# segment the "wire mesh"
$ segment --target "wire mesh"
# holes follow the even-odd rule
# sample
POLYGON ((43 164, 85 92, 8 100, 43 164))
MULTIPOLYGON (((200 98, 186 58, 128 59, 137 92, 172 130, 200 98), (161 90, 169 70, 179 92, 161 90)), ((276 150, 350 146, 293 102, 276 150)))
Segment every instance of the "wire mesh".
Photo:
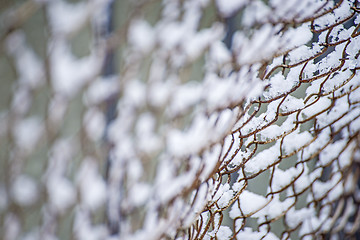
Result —
POLYGON ((345 15, 323 25, 321 19, 336 12, 343 2, 341 1, 327 10, 323 8, 315 15, 297 22, 284 23, 285 27, 289 24, 301 24, 308 23, 314 36, 313 43, 299 50, 313 52, 300 59, 294 59, 294 53, 300 49, 286 51, 270 63, 266 63, 266 70, 262 73, 263 81, 269 81, 262 96, 245 104, 244 111, 239 114, 237 126, 225 140, 223 146, 224 150, 219 160, 220 164, 212 178, 215 188, 212 199, 196 222, 189 230, 189 239, 205 239, 206 233, 210 232, 215 239, 216 231, 221 231, 221 225, 231 223, 232 239, 249 239, 243 233, 255 229, 254 239, 272 239, 270 235, 275 234, 281 239, 358 239, 360 218, 358 190, 359 172, 359 131, 355 126, 359 120, 359 67, 351 67, 351 61, 358 61, 359 53, 352 53, 351 42, 360 35, 358 24, 353 23, 359 11, 355 3, 345 15), (277 82, 279 78, 292 78, 295 74, 297 78, 290 86, 281 81, 277 82), (345 30, 338 31, 343 25, 348 26, 345 30), (322 67, 331 61, 331 67, 322 67), (220 187, 221 195, 217 194, 220 187), (342 80, 337 82, 339 76, 342 80))
POLYGON ((1 175, 0 190, 0 234, 6 239, 30 238, 41 239, 176 239, 360 239, 359 174, 360 144, 359 1, 238 1, 237 11, 227 7, 222 1, 109 1, 110 5, 96 1, 80 1, 76 4, 65 1, 31 1, 20 2, 8 11, 2 11, 0 69, 6 73, 1 91, 0 120, 1 175), (224 42, 223 26, 229 23, 234 24, 247 14, 256 15, 254 21, 227 35, 226 42, 230 57, 219 54, 212 59, 213 50, 224 42), (108 30, 100 29, 106 20, 97 10, 120 5, 112 17, 121 24, 107 25, 108 30), (106 66, 106 56, 120 59, 115 73, 112 65, 106 66), (312 40, 303 46, 300 29, 306 35, 310 28, 312 40), (258 17, 258 7, 265 5, 272 11, 258 17), (248 93, 260 86, 260 94, 248 93), (146 33, 146 39, 138 37, 141 31, 146 33), (221 92, 222 85, 229 92, 221 92), (190 78, 199 79, 195 84, 190 78))

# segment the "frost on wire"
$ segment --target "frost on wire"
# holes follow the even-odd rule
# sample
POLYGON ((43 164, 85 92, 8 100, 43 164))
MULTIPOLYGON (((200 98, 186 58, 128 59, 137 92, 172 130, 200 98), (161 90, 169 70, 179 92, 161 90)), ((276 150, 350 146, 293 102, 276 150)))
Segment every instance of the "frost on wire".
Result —
POLYGON ((119 1, 91 0, 74 3, 66 1, 31 0, 20 4, 5 7, 0 13, 1 75, 2 80, 0 114, 0 231, 5 239, 120 239, 125 240, 154 239, 332 239, 357 238, 360 226, 359 192, 360 130, 360 4, 354 0, 333 1, 315 0, 187 0, 119 1), (104 73, 111 55, 116 56, 114 71, 110 74, 104 73), (109 29, 109 8, 113 8, 113 30, 109 29), (224 43, 227 37, 231 37, 231 44, 224 43))

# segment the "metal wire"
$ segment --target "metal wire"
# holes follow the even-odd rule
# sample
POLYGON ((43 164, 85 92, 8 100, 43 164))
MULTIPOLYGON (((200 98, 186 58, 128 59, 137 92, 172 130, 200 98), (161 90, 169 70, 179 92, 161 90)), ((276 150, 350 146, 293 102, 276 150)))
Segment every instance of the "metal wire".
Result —
MULTIPOLYGON (((213 176, 213 182, 219 190, 220 183, 238 184, 242 187, 233 193, 230 204, 220 207, 217 201, 209 203, 198 220, 188 231, 190 239, 204 239, 206 233, 219 230, 221 224, 226 225, 232 222, 233 239, 238 239, 237 235, 247 227, 251 227, 256 231, 264 233, 259 239, 265 238, 269 232, 275 233, 282 239, 326 239, 336 235, 342 239, 359 239, 360 216, 358 187, 359 175, 359 131, 351 132, 350 124, 360 118, 359 114, 349 117, 350 113, 359 109, 359 101, 350 101, 350 97, 360 86, 358 67, 350 69, 351 73, 343 80, 342 84, 325 89, 324 85, 337 75, 345 75, 347 58, 347 53, 350 42, 359 36, 360 25, 353 24, 354 17, 358 15, 360 9, 355 4, 347 15, 326 27, 321 28, 316 25, 317 20, 323 16, 334 13, 341 5, 342 0, 333 7, 300 23, 309 23, 315 40, 321 48, 317 53, 292 63, 289 58, 293 49, 280 56, 282 63, 275 65, 268 64, 263 75, 265 80, 270 79, 268 87, 272 85, 271 78, 278 72, 286 78, 293 69, 298 68, 298 82, 289 90, 267 98, 266 93, 260 98, 245 105, 244 112, 238 117, 240 125, 229 134, 230 144, 224 144, 226 154, 220 159, 221 165, 213 176), (312 230, 305 232, 299 229, 308 222, 290 223, 295 209, 309 209, 319 216, 325 212, 326 218, 311 226, 312 230), (277 151, 276 160, 269 165, 253 172, 246 168, 262 150, 276 147, 277 151), (309 65, 315 64, 328 56, 339 46, 343 46, 336 65, 321 72, 317 68, 313 76, 305 74, 309 65), (245 209, 241 197, 247 190, 266 197, 266 203, 250 212, 245 209), (319 125, 319 117, 334 111, 339 101, 346 101, 348 110, 332 121, 326 124, 319 125), (280 168, 285 171, 290 168, 302 169, 291 180, 280 187, 274 187, 274 182, 280 168), (300 140, 289 137, 293 132, 311 132, 311 139, 286 152, 284 145, 300 140), (287 206, 274 215, 258 214, 278 198, 287 206), (333 36, 337 26, 354 26, 350 36, 342 39, 333 36), (303 107, 287 110, 284 106, 287 100, 294 96, 303 100, 303 107), (325 163, 321 161, 326 148, 334 148, 338 141, 344 141, 340 148, 332 149, 337 153, 325 163), (281 133, 266 139, 263 133, 272 126, 279 126, 281 133), (320 194, 318 183, 335 182, 332 186, 320 194), (299 187, 304 178, 318 171, 322 173, 310 179, 304 187, 299 187), (327 99, 327 105, 322 104, 310 114, 305 112, 323 99, 327 99), (232 219, 228 217, 229 210, 236 205, 240 214, 232 219), (349 162, 345 166, 340 159, 342 154, 350 149, 349 162), (330 197, 337 187, 347 189, 335 197, 330 197), (316 91, 308 95, 304 94, 310 86, 318 86, 316 91), (291 127, 282 130, 282 124, 289 119, 291 127), (247 153, 240 156, 242 162, 234 163, 241 153, 247 153), (324 141, 319 141, 323 135, 331 135, 324 141), (256 119, 257 127, 252 129, 251 124, 256 119), (265 188, 267 190, 262 192, 256 188, 265 188), (322 226, 326 221, 327 227, 322 226)), ((300 24, 295 22, 285 24, 300 24)))

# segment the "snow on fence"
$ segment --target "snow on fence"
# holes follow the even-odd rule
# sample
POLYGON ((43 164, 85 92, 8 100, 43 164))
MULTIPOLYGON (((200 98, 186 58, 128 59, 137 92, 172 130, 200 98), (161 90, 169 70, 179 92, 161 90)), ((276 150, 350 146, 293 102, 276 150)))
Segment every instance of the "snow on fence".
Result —
POLYGON ((237 239, 329 239, 360 238, 359 180, 360 142, 360 29, 359 3, 355 0, 330 1, 320 0, 252 0, 187 0, 109 1, 95 0, 72 2, 65 1, 30 0, 13 3, 0 3, 1 86, 0 93, 0 233, 4 239, 237 239), (224 44, 224 38, 231 39, 231 44, 224 44))

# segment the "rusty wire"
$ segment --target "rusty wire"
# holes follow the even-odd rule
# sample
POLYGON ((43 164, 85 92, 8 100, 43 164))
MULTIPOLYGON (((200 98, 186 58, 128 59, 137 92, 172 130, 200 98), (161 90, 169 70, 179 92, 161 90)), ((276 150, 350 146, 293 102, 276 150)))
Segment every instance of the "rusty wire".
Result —
MULTIPOLYGON (((268 64, 266 71, 263 75, 265 80, 270 79, 269 87, 271 83, 271 77, 277 72, 281 72, 285 78, 291 69, 300 67, 297 84, 289 90, 272 97, 262 97, 245 105, 243 113, 239 117, 240 126, 233 130, 229 136, 231 142, 220 160, 221 164, 212 178, 218 189, 221 183, 227 182, 232 186, 236 183, 241 183, 241 188, 234 193, 228 205, 220 208, 216 201, 208 204, 203 213, 188 231, 189 239, 204 239, 207 232, 217 231, 221 225, 232 225, 233 239, 238 239, 237 234, 250 226, 257 232, 262 228, 266 229, 261 239, 265 238, 269 232, 275 232, 280 239, 326 239, 336 235, 341 238, 357 239, 360 228, 360 214, 358 188, 360 170, 358 153, 360 144, 359 131, 350 132, 350 124, 360 118, 358 113, 354 118, 340 122, 353 110, 359 108, 359 101, 351 102, 349 97, 360 87, 358 67, 351 69, 352 74, 346 77, 341 84, 327 91, 323 89, 324 84, 337 74, 343 74, 345 62, 349 60, 347 56, 347 48, 352 40, 360 35, 360 25, 354 25, 353 19, 357 16, 360 10, 355 3, 350 12, 343 18, 323 28, 316 26, 317 19, 332 13, 341 6, 342 0, 333 7, 316 16, 305 19, 300 23, 308 23, 321 50, 305 59, 295 62, 289 62, 289 55, 293 50, 287 52, 280 56, 282 63, 277 65, 268 64), (303 208, 311 209, 318 215, 327 208, 327 219, 322 220, 321 224, 314 226, 313 230, 304 234, 299 229, 306 223, 301 222, 293 226, 287 221, 293 212, 289 210, 298 206, 300 201, 304 202, 303 208), (254 186, 249 186, 255 179, 261 179, 263 185, 267 185, 268 191, 259 195, 265 195, 268 202, 262 206, 249 213, 244 213, 240 199, 245 190, 249 189, 253 192, 258 192, 254 186), (273 146, 275 142, 279 142, 279 154, 276 161, 270 165, 255 172, 249 173, 246 168, 247 164, 262 150, 273 146), (333 67, 322 73, 317 73, 309 77, 303 73, 314 60, 319 61, 329 55, 335 48, 343 43, 342 55, 338 60, 338 65, 333 67), (302 171, 279 189, 273 190, 272 185, 277 167, 285 163, 288 168, 302 166, 302 171), (310 131, 313 138, 290 152, 284 152, 283 144, 287 142, 287 136, 296 131, 310 131), (349 109, 337 118, 329 123, 320 127, 317 122, 319 116, 328 114, 341 99, 346 99, 349 109), (279 198, 283 201, 291 199, 292 203, 275 216, 264 215, 262 220, 255 214, 267 207, 274 198, 279 198), (279 126, 290 117, 294 119, 292 127, 269 139, 262 139, 260 134, 268 128, 275 125, 279 126), (268 106, 276 101, 276 114, 267 121, 264 117, 257 128, 248 131, 243 131, 251 121, 267 111, 268 106), (325 164, 320 163, 321 155, 325 148, 341 140, 345 139, 346 143, 339 149, 335 150, 337 154, 325 164), (303 100, 304 105, 300 108, 288 111, 280 109, 282 105, 289 96, 296 96, 303 100), (300 191, 296 191, 297 180, 310 173, 305 171, 306 164, 310 172, 321 171, 319 175, 313 179, 300 191), (336 39, 332 35, 335 28, 347 24, 354 27, 350 36, 342 39, 336 39), (303 112, 325 97, 332 103, 309 116, 303 117, 303 112), (341 176, 331 188, 321 194, 316 194, 316 183, 321 182, 331 181, 338 172, 341 176), (353 143, 349 164, 344 166, 339 162, 340 155, 353 143), (334 199, 327 198, 332 190, 340 186, 344 189, 346 185, 350 185, 349 189, 334 199), (312 147, 320 136, 327 130, 331 133, 329 138, 313 150, 312 147), (317 92, 305 96, 302 89, 306 88, 315 83, 319 86, 317 92), (235 204, 240 211, 240 215, 232 219, 228 218, 229 211, 235 204), (240 151, 247 152, 246 156, 241 157, 241 164, 232 164, 237 155, 240 151), (331 220, 326 229, 321 226, 329 219, 331 220), (319 37, 322 34, 326 36, 322 42, 319 37), (348 136, 343 136, 343 132, 349 132, 348 136), (305 201, 306 196, 311 200, 305 201), (248 118, 244 120, 246 113, 248 118), (353 211, 347 211, 353 207, 353 211), (338 165, 338 169, 333 168, 338 165)), ((283 24, 299 24, 295 21, 283 24)), ((355 57, 359 61, 359 52, 355 57)))

